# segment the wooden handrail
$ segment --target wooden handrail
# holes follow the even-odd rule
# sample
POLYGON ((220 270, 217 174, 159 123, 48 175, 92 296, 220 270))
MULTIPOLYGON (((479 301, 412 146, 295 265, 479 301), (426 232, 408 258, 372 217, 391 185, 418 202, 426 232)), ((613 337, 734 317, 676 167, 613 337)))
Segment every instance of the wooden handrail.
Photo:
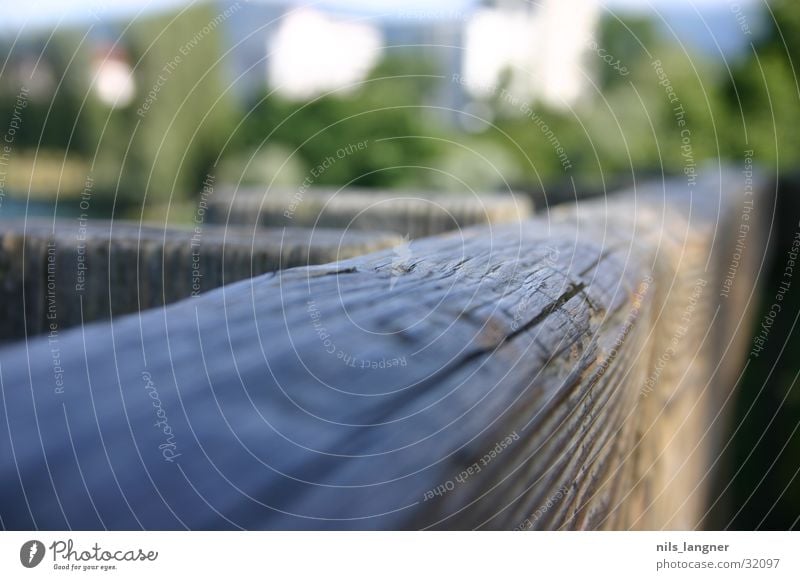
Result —
POLYGON ((263 275, 163 308, 47 337, 0 351, 1 422, 10 439, 0 454, 0 470, 7 479, 0 493, 0 515, 6 528, 111 528, 386 529, 403 528, 566 529, 691 528, 703 525, 706 487, 718 448, 727 400, 744 356, 738 336, 746 336, 754 287, 765 251, 762 221, 771 201, 760 183, 755 209, 743 210, 752 197, 736 173, 688 185, 682 179, 559 210, 519 224, 469 229, 337 263, 263 275), (737 250, 737 235, 746 218, 752 236, 737 250), (737 268, 732 284, 724 286, 735 251, 737 268))
POLYGON ((528 196, 493 193, 443 193, 395 190, 373 190, 357 188, 328 189, 303 185, 294 190, 224 187, 208 200, 209 221, 219 224, 258 224, 270 227, 324 227, 340 229, 392 232, 411 238, 430 236, 475 225, 519 222, 533 214, 533 204, 528 196))
POLYGON ((118 220, 110 221, 82 218, 50 220, 0 220, 0 271, 3 283, 0 287, 0 340, 16 339, 164 305, 233 282, 275 270, 348 258, 390 247, 403 241, 396 233, 289 228, 222 227, 203 223, 203 214, 199 212, 192 226, 169 227, 118 220))

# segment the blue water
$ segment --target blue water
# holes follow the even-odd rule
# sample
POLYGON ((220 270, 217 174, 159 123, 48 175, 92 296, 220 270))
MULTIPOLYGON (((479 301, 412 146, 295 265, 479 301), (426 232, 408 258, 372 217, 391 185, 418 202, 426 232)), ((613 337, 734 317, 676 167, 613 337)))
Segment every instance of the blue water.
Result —
MULTIPOLYGON (((0 219, 19 219, 27 216, 31 218, 53 218, 56 211, 59 218, 79 216, 82 212, 78 205, 78 200, 60 201, 57 205, 51 200, 38 200, 27 202, 23 199, 6 197, 0 198, 0 219)), ((111 218, 111 207, 93 202, 90 210, 86 212, 91 218, 111 218)))

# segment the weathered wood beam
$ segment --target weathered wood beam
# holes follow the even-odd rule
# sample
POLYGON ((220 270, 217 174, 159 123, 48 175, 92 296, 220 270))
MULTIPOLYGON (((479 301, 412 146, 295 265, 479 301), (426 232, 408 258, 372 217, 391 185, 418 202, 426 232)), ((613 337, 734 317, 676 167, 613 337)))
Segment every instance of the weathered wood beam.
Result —
POLYGON ((365 190, 356 188, 341 189, 305 188, 292 191, 288 190, 249 188, 230 188, 217 192, 209 201, 209 219, 220 224, 260 224, 271 227, 297 226, 306 227, 322 227, 393 232, 413 238, 429 236, 473 225, 511 223, 530 217, 533 208, 528 198, 520 195, 482 194, 455 194, 426 192, 365 190))
MULTIPOLYGON (((729 298, 720 297, 747 198, 740 178, 700 182, 688 195, 685 181, 632 192, 513 225, 474 228, 337 263, 263 275, 163 308, 47 337, 0 351, 1 421, 10 438, 0 440, 0 515, 5 528, 111 528, 390 529, 397 528, 572 529, 683 528, 701 525, 706 490, 733 373, 743 360, 733 335, 748 332, 748 304, 765 246, 760 234, 747 239, 729 298)), ((767 210, 766 196, 757 198, 753 229, 767 210)))
POLYGON ((0 326, 0 340, 15 339, 163 305, 236 281, 279 269, 324 263, 368 253, 403 243, 397 234, 323 229, 230 227, 197 224, 195 228, 161 227, 124 221, 81 220, 77 219, 0 221, 0 312, 3 322, 0 326))

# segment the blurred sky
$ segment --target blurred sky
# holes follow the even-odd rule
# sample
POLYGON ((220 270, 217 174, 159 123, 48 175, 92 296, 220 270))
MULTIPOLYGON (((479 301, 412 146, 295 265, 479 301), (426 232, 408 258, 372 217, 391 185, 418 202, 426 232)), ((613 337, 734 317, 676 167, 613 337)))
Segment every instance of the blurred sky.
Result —
MULTIPOLYGON (((80 21, 89 21, 125 15, 129 16, 188 4, 192 0, 112 0, 32 0, 14 4, 13 10, 5 10, 0 23, 0 29, 7 32, 29 27, 50 26, 80 21)), ((476 4, 477 0, 297 0, 296 4, 316 5, 322 7, 357 12, 377 14, 398 11, 412 12, 417 11, 433 12, 441 14, 466 9, 476 4)), ((625 10, 648 11, 654 7, 658 10, 684 8, 690 10, 695 6, 701 9, 729 7, 733 4, 754 4, 765 0, 696 0, 601 0, 600 4, 611 10, 625 10)), ((249 0, 253 2, 285 2, 285 0, 249 0)))

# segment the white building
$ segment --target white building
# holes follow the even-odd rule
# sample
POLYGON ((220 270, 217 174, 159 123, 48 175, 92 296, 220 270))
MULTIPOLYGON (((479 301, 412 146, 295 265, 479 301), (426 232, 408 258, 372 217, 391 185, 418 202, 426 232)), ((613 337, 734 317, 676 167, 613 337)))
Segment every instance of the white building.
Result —
POLYGON ((477 98, 488 97, 504 80, 508 91, 521 100, 538 100, 554 107, 568 107, 578 98, 587 83, 584 63, 588 38, 592 37, 599 20, 600 12, 597 0, 541 0, 537 3, 502 1, 489 3, 478 9, 466 24, 465 53, 462 72, 465 84, 470 94, 477 98))
POLYGON ((583 67, 588 43, 599 21, 600 9, 598 0, 448 0, 446 5, 393 1, 387 3, 362 0, 327 0, 320 4, 289 0, 255 0, 243 6, 226 24, 230 30, 230 42, 236 46, 231 54, 238 77, 237 84, 246 94, 266 86, 288 97, 303 100, 328 91, 344 89, 363 80, 389 49, 402 50, 406 47, 423 47, 428 61, 437 65, 445 79, 460 74, 462 83, 443 82, 435 104, 456 108, 481 103, 502 81, 507 83, 507 90, 522 101, 538 100, 554 107, 568 107, 577 99, 588 81, 583 67))
POLYGON ((343 19, 312 8, 303 7, 286 13, 282 19, 276 33, 267 42, 268 83, 287 98, 308 99, 329 91, 352 90, 357 83, 365 79, 380 58, 383 44, 381 32, 374 24, 343 19))

